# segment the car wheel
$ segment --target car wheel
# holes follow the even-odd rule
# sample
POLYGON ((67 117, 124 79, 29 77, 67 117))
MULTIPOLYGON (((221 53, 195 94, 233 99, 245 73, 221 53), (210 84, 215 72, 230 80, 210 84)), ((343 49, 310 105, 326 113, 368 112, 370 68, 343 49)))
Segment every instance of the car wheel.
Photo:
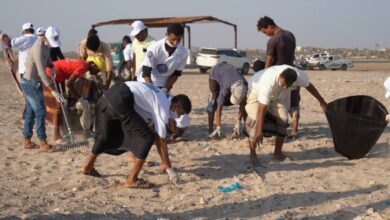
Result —
POLYGON ((207 73, 207 71, 208 69, 203 67, 199 67, 199 71, 202 73, 207 73))
POLYGON ((248 63, 245 63, 242 68, 241 70, 241 74, 244 75, 248 74, 250 66, 248 63))
POLYGON ((346 71, 347 69, 347 65, 345 64, 344 63, 341 67, 342 72, 343 71, 346 71))
POLYGON ((321 64, 319 67, 319 70, 326 70, 326 69, 325 65, 321 64))

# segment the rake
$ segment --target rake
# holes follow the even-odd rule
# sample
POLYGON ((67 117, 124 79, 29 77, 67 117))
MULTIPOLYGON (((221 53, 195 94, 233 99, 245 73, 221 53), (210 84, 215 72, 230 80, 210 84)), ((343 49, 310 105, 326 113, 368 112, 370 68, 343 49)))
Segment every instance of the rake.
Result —
MULTIPOLYGON (((70 136, 70 142, 67 143, 54 145, 55 148, 63 151, 75 148, 87 147, 89 143, 88 140, 76 141, 75 141, 69 122, 67 112, 65 109, 64 103, 62 102, 60 102, 60 104, 62 111, 66 127, 67 127, 69 138, 70 136)), ((63 95, 63 93, 61 87, 59 89, 56 80, 56 73, 54 69, 52 72, 52 78, 54 85, 56 91, 63 95)))

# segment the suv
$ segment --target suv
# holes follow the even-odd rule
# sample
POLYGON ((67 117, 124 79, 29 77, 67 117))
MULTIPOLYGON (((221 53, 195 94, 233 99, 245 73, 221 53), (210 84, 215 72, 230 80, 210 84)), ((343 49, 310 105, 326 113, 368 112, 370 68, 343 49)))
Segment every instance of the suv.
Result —
POLYGON ((247 57, 241 54, 235 49, 228 49, 206 48, 201 48, 201 49, 197 57, 196 62, 198 66, 201 73, 205 73, 215 65, 220 63, 225 62, 235 67, 243 74, 248 74, 250 67, 250 59, 247 57))

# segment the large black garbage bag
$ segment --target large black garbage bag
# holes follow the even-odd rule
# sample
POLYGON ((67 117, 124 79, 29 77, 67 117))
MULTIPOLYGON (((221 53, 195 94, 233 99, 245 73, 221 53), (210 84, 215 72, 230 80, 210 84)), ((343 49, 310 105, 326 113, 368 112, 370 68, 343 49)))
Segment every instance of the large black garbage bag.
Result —
POLYGON ((327 108, 326 115, 331 131, 336 152, 337 152, 350 159, 356 159, 364 157, 368 153, 378 140, 388 123, 385 119, 388 112, 384 105, 372 97, 366 96, 352 96, 335 100, 329 103, 327 108))

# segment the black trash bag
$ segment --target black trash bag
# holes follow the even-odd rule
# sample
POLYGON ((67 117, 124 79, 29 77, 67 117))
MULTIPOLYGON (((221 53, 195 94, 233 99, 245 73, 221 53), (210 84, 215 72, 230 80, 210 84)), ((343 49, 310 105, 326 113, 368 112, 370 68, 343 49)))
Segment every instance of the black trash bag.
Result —
POLYGON ((337 152, 350 159, 356 159, 363 158, 371 149, 375 144, 383 132, 388 123, 385 119, 388 112, 384 105, 372 97, 366 96, 350 96, 333 101, 328 104, 326 115, 331 131, 336 152, 337 152))

